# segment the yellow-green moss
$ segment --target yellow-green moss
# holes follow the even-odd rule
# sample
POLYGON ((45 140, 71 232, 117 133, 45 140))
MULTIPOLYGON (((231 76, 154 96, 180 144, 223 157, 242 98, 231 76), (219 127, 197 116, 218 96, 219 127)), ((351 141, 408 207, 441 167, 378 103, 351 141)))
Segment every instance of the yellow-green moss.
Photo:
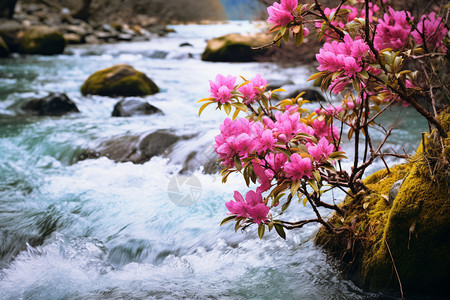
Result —
POLYGON ((64 38, 62 34, 56 29, 50 27, 44 26, 36 26, 28 29, 21 33, 20 36, 18 49, 19 53, 30 54, 39 54, 48 55, 59 54, 63 53, 66 43, 64 38))
MULTIPOLYGON (((354 199, 347 197, 340 206, 348 215, 343 219, 336 216, 331 219, 336 225, 351 227, 355 234, 346 233, 336 236, 331 236, 321 230, 317 237, 317 243, 336 253, 341 254, 348 261, 352 261, 351 272, 358 281, 372 290, 397 289, 399 285, 393 266, 395 264, 405 292, 442 293, 450 292, 447 281, 450 276, 450 221, 449 164, 450 142, 449 138, 444 139, 442 149, 442 141, 433 133, 424 135, 424 144, 419 147, 416 154, 409 163, 391 167, 389 175, 386 169, 379 171, 366 178, 363 182, 372 192, 357 194, 354 199), (396 181, 405 178, 391 208, 387 200, 389 190, 396 181)), ((448 132, 450 124, 450 108, 447 107, 440 115, 441 126, 448 132)))
POLYGON ((89 77, 84 83, 81 88, 82 95, 90 94, 108 96, 142 96, 154 94, 160 91, 159 90, 158 86, 149 78, 143 73, 136 70, 128 65, 120 64, 96 72, 89 77))

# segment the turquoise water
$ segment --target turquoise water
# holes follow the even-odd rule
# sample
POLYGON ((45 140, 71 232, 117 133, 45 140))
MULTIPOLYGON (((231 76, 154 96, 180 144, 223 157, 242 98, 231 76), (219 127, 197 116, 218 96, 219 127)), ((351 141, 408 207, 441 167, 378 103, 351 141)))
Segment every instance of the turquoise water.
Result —
MULTIPOLYGON (((311 226, 299 231, 288 232, 287 241, 279 239, 272 232, 259 241, 254 227, 243 233, 235 233, 231 224, 221 227, 217 226, 227 213, 224 203, 232 198, 234 190, 246 191, 245 183, 238 177, 231 177, 225 186, 217 175, 205 175, 200 168, 192 174, 201 184, 193 205, 185 207, 175 205, 170 196, 170 184, 180 169, 187 152, 205 144, 211 144, 224 115, 209 108, 199 119, 197 100, 208 96, 209 81, 218 73, 251 77, 258 73, 269 79, 289 79, 299 84, 309 76, 302 66, 283 69, 272 63, 211 63, 199 61, 206 39, 227 32, 253 30, 253 24, 233 22, 225 25, 193 26, 175 26, 176 34, 143 43, 69 47, 64 55, 48 57, 38 56, 23 56, 0 60, 0 299, 308 299, 391 299, 391 296, 369 293, 357 287, 342 274, 336 263, 313 245, 311 239, 318 227, 311 226), (78 88, 92 72, 117 63, 127 63, 144 72, 160 86, 162 93, 144 98, 164 111, 165 115, 127 118, 111 118, 111 112, 117 100, 106 97, 83 97, 78 88), (197 135, 197 139, 177 146, 169 153, 153 158, 145 164, 117 163, 106 158, 77 161, 81 151, 108 138, 130 134, 136 134, 157 129, 170 129, 179 134, 197 135), (17 114, 15 108, 27 98, 47 95, 49 91, 66 93, 77 103, 80 113, 59 117, 28 117, 17 114), (189 41, 194 46, 180 48, 179 44, 189 41)), ((421 137, 416 133, 426 130, 426 124, 410 109, 395 110, 386 117, 386 122, 400 127, 388 146, 398 150, 414 151, 421 137)), ((286 216, 292 218, 306 218, 312 214, 300 204, 286 216)), ((378 161, 369 172, 383 167, 378 161)), ((351 153, 351 146, 345 143, 343 149, 351 153)))

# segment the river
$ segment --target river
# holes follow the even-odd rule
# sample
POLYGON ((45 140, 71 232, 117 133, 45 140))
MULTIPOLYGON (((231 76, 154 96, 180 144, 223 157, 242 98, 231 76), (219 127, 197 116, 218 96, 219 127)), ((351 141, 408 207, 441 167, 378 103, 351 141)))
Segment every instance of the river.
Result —
MULTIPOLYGON (((159 129, 169 129, 181 134, 197 134, 203 143, 212 143, 225 114, 208 107, 199 119, 197 100, 208 96, 209 82, 217 73, 239 75, 250 78, 258 73, 270 80, 291 80, 299 85, 309 77, 308 71, 300 66, 284 68, 272 63, 221 63, 201 62, 200 57, 208 38, 231 32, 257 31, 253 23, 237 21, 218 25, 183 25, 171 26, 176 32, 147 42, 73 46, 67 48, 65 54, 56 56, 20 56, 0 60, 0 299, 397 299, 393 296, 367 292, 345 278, 337 263, 314 245, 312 239, 318 227, 310 226, 298 231, 288 232, 286 242, 270 232, 260 241, 254 226, 244 233, 234 233, 232 224, 218 227, 227 212, 224 203, 232 198, 234 190, 246 191, 245 182, 237 175, 222 185, 219 175, 206 175, 200 169, 191 174, 197 181, 193 205, 177 206, 170 195, 174 180, 180 170, 185 147, 195 149, 196 143, 187 143, 168 154, 156 157, 143 164, 117 163, 104 157, 77 161, 80 151, 106 138, 159 129), (161 93, 144 98, 162 110, 164 115, 119 118, 111 117, 112 108, 118 100, 100 96, 82 97, 79 87, 91 73, 118 63, 127 63, 149 75, 161 89, 161 93), (13 108, 26 98, 44 96, 49 92, 65 92, 78 106, 80 113, 59 117, 19 116, 13 108), (193 47, 178 47, 188 41, 193 47)), ((397 108, 384 118, 399 127, 389 145, 397 150, 404 148, 411 152, 419 145, 421 131, 427 130, 426 124, 411 109, 397 108)), ((287 217, 306 218, 312 214, 306 208, 298 204, 287 217)), ((382 168, 382 163, 376 162, 369 172, 382 168)), ((342 148, 351 153, 351 146, 345 143, 342 148)), ((182 192, 193 192, 184 185, 182 192)), ((318 104, 308 104, 313 109, 318 104)))

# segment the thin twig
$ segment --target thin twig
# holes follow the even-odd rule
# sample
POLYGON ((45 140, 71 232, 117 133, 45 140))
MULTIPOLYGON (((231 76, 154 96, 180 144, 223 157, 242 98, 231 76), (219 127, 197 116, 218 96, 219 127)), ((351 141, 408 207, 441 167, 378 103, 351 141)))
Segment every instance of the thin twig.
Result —
POLYGON ((391 260, 393 264, 394 269, 396 274, 400 289, 401 297, 402 300, 404 299, 404 297, 402 285, 398 271, 396 267, 396 265, 393 257, 389 246, 386 240, 386 239, 384 240, 388 250, 391 260))

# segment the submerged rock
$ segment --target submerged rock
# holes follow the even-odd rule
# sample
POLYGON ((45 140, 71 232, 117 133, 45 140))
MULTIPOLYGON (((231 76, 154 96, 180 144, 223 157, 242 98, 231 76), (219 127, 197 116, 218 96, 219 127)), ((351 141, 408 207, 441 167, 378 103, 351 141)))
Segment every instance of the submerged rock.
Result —
MULTIPOLYGON (((345 233, 331 236, 321 229, 316 242, 345 260, 352 261, 350 272, 356 281, 372 290, 398 290, 400 279, 404 292, 409 293, 419 293, 444 296, 450 294, 450 287, 447 283, 450 276, 450 201, 448 164, 450 160, 450 138, 444 139, 445 149, 441 152, 440 142, 430 134, 425 140, 425 145, 421 145, 413 159, 408 163, 390 168, 390 173, 386 170, 377 171, 363 181, 371 192, 356 195, 354 199, 346 198, 340 208, 349 213, 344 217, 333 217, 332 221, 341 226, 348 226, 358 231, 356 235, 345 233), (388 194, 392 184, 404 179, 392 206, 388 202, 388 194)), ((441 115, 443 128, 448 132, 450 127, 450 106, 441 115)))
POLYGON ((265 50, 255 50, 251 48, 271 43, 271 39, 265 34, 244 35, 233 33, 209 40, 205 49, 200 58, 205 61, 228 62, 243 62, 254 61, 259 56, 264 54, 265 50))
POLYGON ((35 26, 24 30, 24 31, 19 34, 19 39, 18 52, 24 54, 35 54, 50 55, 59 54, 63 53, 66 43, 64 38, 60 31, 54 28, 46 26, 35 26))
POLYGON ((140 135, 122 136, 101 142, 95 149, 85 151, 80 157, 80 159, 99 158, 97 157, 105 156, 116 162, 130 162, 140 164, 147 162, 154 156, 160 155, 164 153, 179 140, 185 138, 174 134, 170 131, 161 129, 153 132, 148 132, 140 135))
POLYGON ((131 66, 126 64, 118 64, 106 69, 98 71, 91 75, 84 83, 81 88, 82 95, 86 95, 90 94, 114 97, 121 96, 142 96, 154 94, 160 91, 159 90, 158 86, 149 78, 143 73, 138 71, 131 66))
POLYGON ((0 57, 7 57, 9 54, 9 49, 5 42, 4 41, 0 35, 0 57))
POLYGON ((112 116, 119 117, 126 117, 143 115, 162 114, 164 113, 161 110, 145 101, 140 99, 123 99, 116 104, 112 113, 112 116))
POLYGON ((66 94, 62 93, 51 93, 47 96, 42 98, 33 99, 20 108, 24 111, 35 114, 49 116, 60 116, 68 113, 79 112, 79 111, 76 105, 66 94))

